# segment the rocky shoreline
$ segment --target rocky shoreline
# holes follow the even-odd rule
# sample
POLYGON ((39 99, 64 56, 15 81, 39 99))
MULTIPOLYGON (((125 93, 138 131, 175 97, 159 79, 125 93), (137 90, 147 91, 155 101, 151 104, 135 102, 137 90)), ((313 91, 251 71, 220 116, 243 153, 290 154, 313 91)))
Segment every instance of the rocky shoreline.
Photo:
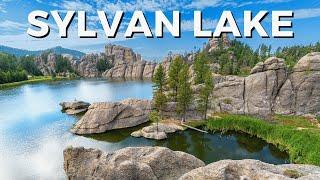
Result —
POLYGON ((64 150, 64 169, 68 179, 120 179, 124 180, 135 179, 146 179, 172 180, 177 179, 182 180, 205 179, 258 179, 263 180, 276 179, 280 180, 295 179, 313 179, 315 180, 320 178, 320 167, 309 165, 290 164, 278 165, 267 164, 257 160, 243 159, 245 160, 224 160, 212 163, 207 165, 199 159, 187 153, 177 151, 173 151, 164 147, 129 147, 113 152, 108 153, 95 149, 86 149, 82 147, 75 148, 71 147, 64 150))

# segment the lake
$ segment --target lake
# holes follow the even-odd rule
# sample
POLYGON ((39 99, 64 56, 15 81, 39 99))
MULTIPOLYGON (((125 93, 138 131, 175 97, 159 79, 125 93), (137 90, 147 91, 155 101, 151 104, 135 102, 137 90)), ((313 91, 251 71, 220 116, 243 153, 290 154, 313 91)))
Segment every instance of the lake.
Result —
POLYGON ((63 149, 69 146, 81 146, 101 149, 109 152, 122 148, 130 146, 164 146, 176 150, 184 151, 194 155, 207 163, 213 162, 222 159, 241 159, 248 158, 257 159, 270 163, 279 164, 288 162, 288 157, 286 153, 281 152, 275 147, 260 139, 242 133, 212 134, 205 134, 189 130, 169 135, 168 140, 158 141, 130 137, 130 133, 135 130, 143 126, 121 130, 117 130, 97 135, 83 136, 74 135, 68 131, 76 121, 76 117, 66 115, 61 112, 59 103, 63 101, 83 100, 88 102, 119 101, 127 98, 152 99, 152 83, 149 81, 111 81, 95 79, 88 80, 75 80, 23 85, 12 89, 0 90, 0 179, 65 179, 65 175, 63 169, 63 149))

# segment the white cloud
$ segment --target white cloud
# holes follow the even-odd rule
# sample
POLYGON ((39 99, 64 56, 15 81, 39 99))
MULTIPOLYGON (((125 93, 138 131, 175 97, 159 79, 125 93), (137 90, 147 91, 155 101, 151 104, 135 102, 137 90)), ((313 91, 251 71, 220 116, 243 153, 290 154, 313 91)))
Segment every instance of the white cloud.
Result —
POLYGON ((309 9, 302 9, 294 10, 294 18, 297 19, 304 19, 309 18, 320 17, 320 8, 311 8, 309 9))
POLYGON ((28 24, 25 24, 21 23, 8 20, 4 20, 6 21, 0 22, 0 28, 8 30, 19 30, 26 29, 28 26, 28 24))
POLYGON ((6 13, 7 11, 5 9, 4 4, 0 3, 0 13, 6 13))
MULTIPOLYGON (((99 44, 105 44, 109 43, 122 41, 126 40, 123 33, 119 32, 116 38, 108 39, 106 38, 103 30, 98 30, 98 38, 79 38, 77 29, 70 27, 68 34, 68 38, 60 38, 58 32, 54 31, 51 31, 49 36, 45 38, 39 39, 34 38, 30 36, 25 32, 16 35, 12 34, 8 35, 1 35, 1 44, 12 47, 33 50, 45 49, 57 46, 62 46, 68 48, 73 48, 81 46, 87 46, 99 44), (28 46, 24 45, 28 44, 28 46)), ((93 28, 89 30, 94 30, 93 28)))
MULTIPOLYGON (((192 20, 184 20, 182 21, 181 22, 181 30, 184 31, 194 31, 194 21, 192 20)), ((217 23, 217 20, 205 19, 202 22, 202 29, 207 30, 211 29, 211 30, 215 28, 217 23)))
POLYGON ((240 7, 256 4, 264 4, 279 3, 283 3, 293 1, 291 0, 263 0, 259 1, 250 1, 239 3, 238 2, 238 7, 240 7))
POLYGON ((177 2, 173 0, 155 0, 151 1, 149 0, 140 0, 128 2, 124 2, 120 0, 115 3, 106 2, 102 0, 96 0, 97 7, 102 10, 105 10, 110 12, 114 12, 118 10, 122 10, 128 12, 132 12, 138 10, 151 12, 150 11, 162 10, 166 9, 167 10, 171 10, 177 7, 181 7, 181 2, 177 2))
POLYGON ((75 1, 74 1, 65 0, 60 3, 51 3, 52 6, 58 7, 63 9, 66 10, 82 11, 93 12, 94 10, 93 6, 88 3, 77 0, 75 1))
POLYGON ((220 4, 224 1, 218 0, 210 0, 212 1, 204 0, 200 0, 198 1, 192 1, 192 3, 186 6, 186 8, 193 9, 203 9, 209 7, 216 7, 220 5, 222 5, 220 4))

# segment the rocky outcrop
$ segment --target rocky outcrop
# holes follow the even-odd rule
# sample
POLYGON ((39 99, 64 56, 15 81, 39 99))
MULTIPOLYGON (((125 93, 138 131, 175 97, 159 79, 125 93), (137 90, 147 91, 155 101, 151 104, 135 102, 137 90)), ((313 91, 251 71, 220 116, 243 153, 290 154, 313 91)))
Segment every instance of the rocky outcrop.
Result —
POLYGON ((195 169, 183 175, 179 180, 209 179, 219 180, 238 179, 253 179, 266 180, 275 179, 279 180, 300 179, 320 179, 320 168, 316 166, 291 164, 277 165, 268 164, 257 160, 251 160, 224 160, 213 163, 206 166, 195 169))
POLYGON ((103 152, 99 150, 80 148, 73 148, 71 147, 64 150, 64 169, 69 180, 70 179, 117 179, 125 180, 138 179, 153 180, 157 179, 161 180, 176 179, 193 169, 204 166, 203 162, 195 157, 184 152, 174 151, 164 147, 132 147, 126 148, 110 153, 103 152))
POLYGON ((108 102, 94 103, 88 107, 88 111, 84 115, 75 125, 70 131, 76 134, 87 134, 100 133, 105 132, 109 130, 125 128, 131 127, 139 125, 148 121, 148 114, 151 110, 151 102, 147 100, 135 100, 131 99, 120 102, 108 102))
POLYGON ((223 33, 221 38, 217 38, 213 37, 214 38, 209 39, 209 41, 207 45, 208 52, 211 52, 217 49, 218 49, 219 46, 223 46, 221 47, 226 48, 230 47, 230 43, 231 44, 228 37, 226 33, 223 33))
POLYGON ((174 133, 174 132, 183 130, 183 127, 172 123, 158 123, 158 128, 156 123, 153 123, 152 125, 145 127, 140 130, 136 131, 131 134, 131 136, 136 137, 144 137, 150 139, 162 140, 167 138, 167 133, 174 133))
POLYGON ((124 78, 128 79, 133 78, 137 79, 148 78, 152 78, 153 76, 154 71, 157 64, 153 62, 142 60, 141 55, 137 54, 134 53, 132 49, 123 47, 122 46, 112 45, 107 45, 105 49, 105 53, 107 57, 111 58, 113 63, 114 63, 114 67, 110 69, 105 71, 102 75, 103 77, 108 78, 124 78))
POLYGON ((280 90, 278 97, 276 99, 276 103, 275 112, 283 114, 299 114, 297 115, 306 114, 315 114, 320 115, 320 56, 320 52, 316 52, 305 55, 294 67, 293 71, 285 82, 283 86, 280 90))
POLYGON ((61 109, 67 113, 65 114, 73 115, 85 112, 87 111, 89 106, 90 106, 90 103, 85 102, 81 101, 75 101, 71 102, 64 102, 60 103, 60 106, 63 108, 61 109))
POLYGON ((142 55, 134 53, 134 51, 130 48, 125 47, 117 45, 115 45, 109 44, 105 46, 105 55, 113 60, 113 64, 115 64, 117 62, 122 62, 120 61, 127 63, 133 63, 138 61, 142 61, 141 56, 142 55))
POLYGON ((213 93, 213 101, 211 106, 210 106, 214 111, 223 112, 227 112, 235 114, 244 114, 244 107, 245 101, 244 97, 245 85, 245 78, 243 77, 231 76, 226 76, 216 75, 214 76, 215 84, 216 84, 213 93))
POLYGON ((103 77, 110 78, 124 78, 128 79, 133 78, 135 79, 152 78, 156 68, 157 64, 157 63, 152 62, 148 62, 143 60, 142 61, 138 61, 133 63, 127 63, 123 62, 117 63, 114 67, 109 70, 108 70, 103 73, 103 77))
POLYGON ((55 75, 56 73, 56 63, 57 55, 53 53, 43 53, 42 55, 35 57, 35 64, 36 66, 44 76, 48 76, 55 75))
POLYGON ((111 64, 105 55, 106 54, 101 53, 99 54, 88 54, 82 57, 80 60, 76 59, 72 59, 71 62, 72 68, 82 77, 100 77, 102 73, 97 69, 97 64, 99 60, 103 60, 107 63, 111 64))
MULTIPOLYGON (((163 110, 162 111, 162 116, 165 118, 169 118, 180 119, 183 117, 176 112, 177 106, 177 102, 167 102, 163 110)), ((198 119, 202 119, 202 117, 201 113, 198 112, 196 102, 193 102, 188 108, 186 112, 186 119, 192 119, 196 120, 198 119)))
POLYGON ((274 110, 275 100, 277 96, 280 89, 284 83, 287 77, 287 73, 286 66, 283 59, 275 58, 276 57, 271 57, 264 62, 257 65, 253 70, 251 75, 245 78, 245 86, 244 90, 245 104, 244 103, 245 114, 264 116, 270 115, 274 110))
POLYGON ((320 84, 317 82, 320 82, 320 53, 311 53, 300 59, 293 69, 293 72, 289 74, 283 59, 272 57, 263 62, 258 63, 251 71, 251 75, 247 77, 228 76, 214 75, 215 87, 213 93, 214 99, 211 106, 214 111, 223 112, 227 112, 237 114, 245 114, 256 115, 265 117, 274 113, 285 114, 294 114, 298 115, 307 114, 320 114, 320 84))
POLYGON ((212 163, 206 166, 202 161, 191 155, 183 152, 173 151, 164 147, 130 147, 109 153, 94 149, 76 148, 70 147, 64 150, 64 169, 68 179, 120 179, 124 180, 135 179, 157 179, 161 180, 174 179, 184 180, 205 179, 221 180, 238 179, 255 179, 264 180, 275 179, 279 180, 300 179, 313 179, 315 180, 320 178, 320 168, 312 165, 288 164, 278 165, 274 165, 255 160, 248 159, 240 160, 223 160, 212 163))

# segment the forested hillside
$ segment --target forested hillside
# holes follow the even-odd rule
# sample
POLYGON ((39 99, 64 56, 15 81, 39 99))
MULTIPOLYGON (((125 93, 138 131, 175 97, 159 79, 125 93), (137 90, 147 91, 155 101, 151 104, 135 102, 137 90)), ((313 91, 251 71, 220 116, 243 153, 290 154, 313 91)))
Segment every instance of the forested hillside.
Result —
POLYGON ((250 69, 254 67, 257 63, 265 60, 269 57, 274 56, 285 59, 286 64, 288 65, 289 69, 293 67, 300 58, 307 54, 311 52, 320 52, 320 41, 314 45, 300 46, 295 46, 289 47, 279 48, 274 52, 271 51, 273 47, 262 44, 255 50, 246 44, 241 42, 237 40, 233 40, 226 44, 221 38, 218 42, 217 47, 210 51, 210 44, 199 54, 208 61, 212 63, 218 63, 220 66, 220 73, 226 75, 247 75, 250 73, 250 69))
POLYGON ((45 52, 47 52, 49 51, 59 55, 64 54, 69 54, 74 56, 75 57, 79 58, 85 55, 85 54, 79 51, 65 48, 59 46, 52 48, 44 50, 31 51, 22 49, 14 48, 6 46, 0 45, 0 52, 8 54, 15 55, 16 57, 31 56, 37 56, 45 52))

